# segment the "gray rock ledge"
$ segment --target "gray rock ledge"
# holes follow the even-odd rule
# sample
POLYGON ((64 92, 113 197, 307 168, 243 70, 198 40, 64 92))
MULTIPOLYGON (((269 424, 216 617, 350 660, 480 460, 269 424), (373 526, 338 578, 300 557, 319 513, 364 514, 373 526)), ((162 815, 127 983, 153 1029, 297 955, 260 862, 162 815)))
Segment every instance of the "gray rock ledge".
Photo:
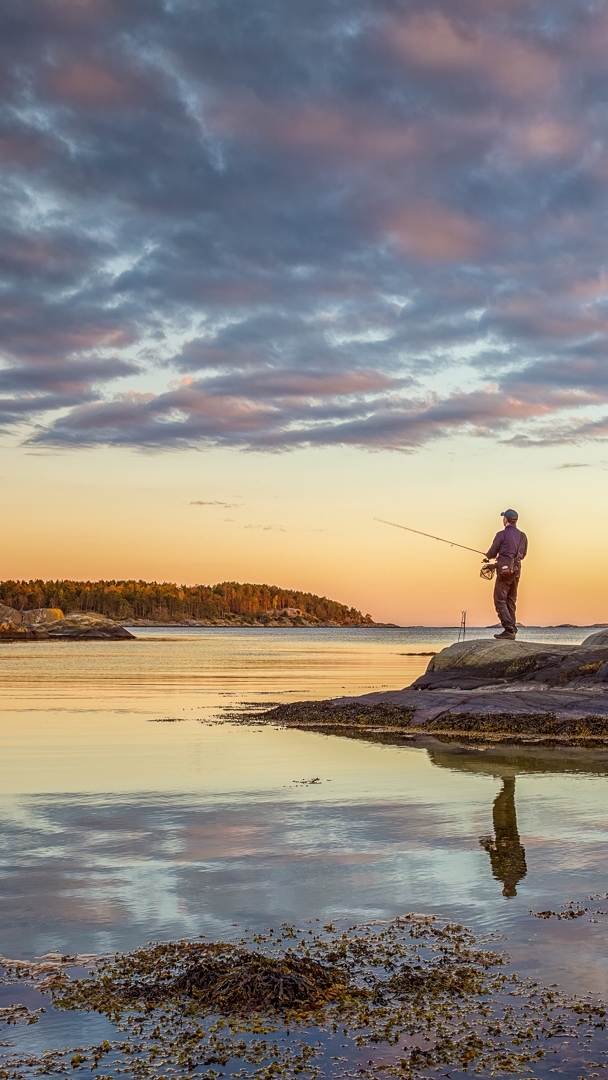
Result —
POLYGON ((593 634, 579 646, 522 642, 474 640, 452 645, 432 658, 425 673, 411 685, 401 690, 369 694, 354 698, 336 698, 335 705, 350 702, 371 706, 386 704, 415 709, 413 725, 460 714, 484 716, 491 714, 552 714, 558 718, 582 719, 589 716, 608 717, 608 633, 593 634))

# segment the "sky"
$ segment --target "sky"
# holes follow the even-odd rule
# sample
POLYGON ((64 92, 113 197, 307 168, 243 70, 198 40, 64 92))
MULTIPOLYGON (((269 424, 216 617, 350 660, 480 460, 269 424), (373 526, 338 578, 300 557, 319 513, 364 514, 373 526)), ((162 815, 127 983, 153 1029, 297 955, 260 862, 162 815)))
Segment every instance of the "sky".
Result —
POLYGON ((531 541, 521 589, 520 618, 527 623, 608 622, 605 473, 608 466, 608 198, 608 4, 599 0, 424 0, 7 0, 0 13, 0 432, 1 578, 143 578, 191 583, 242 579, 316 591, 397 623, 456 624, 464 608, 473 622, 493 622, 491 587, 478 579, 478 557, 378 524, 382 517, 486 550, 504 509, 514 506, 531 541))

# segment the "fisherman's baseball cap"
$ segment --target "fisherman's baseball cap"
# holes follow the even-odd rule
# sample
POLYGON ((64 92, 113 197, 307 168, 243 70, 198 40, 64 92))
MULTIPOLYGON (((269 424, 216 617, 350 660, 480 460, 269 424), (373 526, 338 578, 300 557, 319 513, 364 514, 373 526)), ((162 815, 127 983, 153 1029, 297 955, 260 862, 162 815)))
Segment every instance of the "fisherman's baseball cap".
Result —
POLYGON ((508 509, 503 512, 501 512, 501 516, 505 518, 510 522, 518 520, 518 513, 513 509, 508 509))

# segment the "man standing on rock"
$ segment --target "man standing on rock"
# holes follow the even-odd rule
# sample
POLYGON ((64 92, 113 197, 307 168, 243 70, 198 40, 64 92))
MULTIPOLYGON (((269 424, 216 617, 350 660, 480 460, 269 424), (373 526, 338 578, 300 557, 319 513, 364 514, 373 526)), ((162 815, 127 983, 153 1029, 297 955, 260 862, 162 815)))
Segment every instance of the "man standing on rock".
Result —
POLYGON ((493 636, 498 639, 515 640, 517 631, 516 616, 516 602, 521 569, 521 560, 526 556, 528 548, 527 536, 517 528, 518 514, 514 509, 507 509, 502 513, 504 529, 497 533, 492 544, 485 557, 485 561, 495 558, 497 571, 494 592, 494 605, 504 631, 493 636))

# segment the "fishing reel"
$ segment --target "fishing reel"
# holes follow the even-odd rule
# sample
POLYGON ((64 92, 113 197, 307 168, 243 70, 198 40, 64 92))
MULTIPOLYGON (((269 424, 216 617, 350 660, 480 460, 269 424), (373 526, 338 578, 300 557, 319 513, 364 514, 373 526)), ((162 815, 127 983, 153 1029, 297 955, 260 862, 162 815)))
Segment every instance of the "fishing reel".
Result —
POLYGON ((496 573, 497 569, 497 565, 494 561, 494 563, 486 562, 482 567, 480 571, 480 577, 486 580, 492 580, 496 573))

